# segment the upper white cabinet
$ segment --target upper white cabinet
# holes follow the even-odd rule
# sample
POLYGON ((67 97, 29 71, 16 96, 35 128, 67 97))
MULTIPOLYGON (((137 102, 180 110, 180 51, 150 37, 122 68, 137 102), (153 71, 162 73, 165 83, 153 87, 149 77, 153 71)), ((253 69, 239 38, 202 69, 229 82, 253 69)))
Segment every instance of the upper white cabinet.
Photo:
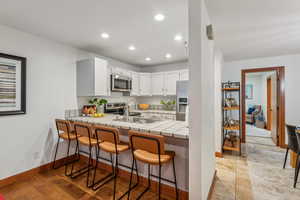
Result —
POLYGON ((180 80, 189 80, 189 70, 183 70, 179 72, 180 74, 180 80))
POLYGON ((164 83, 164 73, 153 73, 151 74, 152 90, 152 95, 164 95, 165 90, 164 83))
POLYGON ((112 73, 114 74, 118 74, 124 76, 131 77, 131 71, 121 68, 117 67, 112 67, 112 73))
POLYGON ((180 80, 179 77, 179 72, 177 71, 173 71, 175 72, 165 72, 164 75, 164 86, 165 90, 164 94, 167 95, 176 95, 176 82, 180 80))
POLYGON ((140 95, 143 96, 150 96, 151 94, 151 73, 140 73, 139 75, 140 91, 140 95))
POLYGON ((131 72, 132 81, 132 85, 131 96, 139 96, 140 94, 140 78, 139 73, 135 72, 131 72))
POLYGON ((105 60, 97 58, 93 58, 93 59, 84 60, 80 61, 77 62, 77 96, 109 96, 110 94, 110 69, 108 66, 108 62, 105 60))

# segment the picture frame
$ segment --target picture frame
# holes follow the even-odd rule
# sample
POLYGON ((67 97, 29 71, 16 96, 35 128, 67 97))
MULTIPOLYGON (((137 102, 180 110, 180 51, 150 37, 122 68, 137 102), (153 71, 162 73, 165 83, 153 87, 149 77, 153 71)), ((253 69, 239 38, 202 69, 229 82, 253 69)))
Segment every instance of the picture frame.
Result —
POLYGON ((26 114, 26 65, 27 59, 24 57, 22 57, 0 53, 0 116, 17 115, 26 114))
POLYGON ((246 98, 247 99, 253 99, 253 84, 246 84, 245 92, 246 98))

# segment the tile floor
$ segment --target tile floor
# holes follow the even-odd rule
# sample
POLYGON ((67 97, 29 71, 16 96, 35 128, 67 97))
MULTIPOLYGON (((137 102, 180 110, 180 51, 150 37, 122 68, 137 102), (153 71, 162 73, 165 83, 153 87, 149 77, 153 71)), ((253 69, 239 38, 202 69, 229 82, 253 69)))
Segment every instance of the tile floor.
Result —
MULTIPOLYGON (((293 187, 294 168, 293 170, 289 165, 289 159, 287 162, 287 169, 282 169, 285 154, 285 150, 274 146, 266 145, 262 145, 263 141, 259 144, 255 143, 248 143, 243 146, 243 156, 241 157, 228 153, 222 158, 217 158, 217 179, 212 198, 214 200, 281 200, 300 199, 300 182, 295 190, 293 187)), ((266 138, 260 138, 263 140, 266 138)))

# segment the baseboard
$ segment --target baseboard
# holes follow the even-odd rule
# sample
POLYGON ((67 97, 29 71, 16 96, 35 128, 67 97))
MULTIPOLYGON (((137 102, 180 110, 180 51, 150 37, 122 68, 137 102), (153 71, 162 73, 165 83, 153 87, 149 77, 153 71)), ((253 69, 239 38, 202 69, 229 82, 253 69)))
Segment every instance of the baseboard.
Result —
POLYGON ((223 153, 221 152, 215 152, 215 157, 223 158, 223 153))
MULTIPOLYGON (((52 168, 53 162, 52 162, 45 164, 41 166, 34 168, 24 172, 11 176, 0 180, 0 188, 10 184, 12 184, 19 181, 27 179, 35 174, 39 173, 40 172, 46 171, 52 168)), ((56 161, 57 166, 58 165, 63 165, 66 159, 67 158, 63 158, 56 161)), ((71 157, 68 160, 74 159, 71 157)))
MULTIPOLYGON (((175 188, 171 186, 165 184, 161 184, 161 190, 164 195, 171 197, 175 199, 175 188)), ((129 181, 130 179, 130 172, 127 171, 122 169, 119 169, 119 174, 117 175, 129 181)), ((184 191, 179 189, 179 199, 184 200, 188 200, 188 192, 184 191)), ((112 171, 111 166, 105 163, 101 162, 98 161, 98 162, 101 167, 101 169, 103 169, 109 172, 111 172, 112 171)), ((153 180, 151 180, 151 190, 155 192, 157 192, 158 188, 158 182, 153 180)), ((144 177, 140 176, 140 184, 144 186, 147 186, 148 182, 148 179, 144 177)), ((81 155, 81 158, 87 162, 88 162, 88 157, 83 155, 81 155)), ((96 161, 94 159, 93 161, 94 165, 96 161)), ((133 178, 136 179, 136 175, 134 175, 133 178)))
POLYGON ((207 199, 207 200, 211 200, 212 198, 212 196, 216 182, 217 175, 216 177, 217 173, 217 172, 215 169, 215 171, 212 183, 210 187, 209 193, 207 199))

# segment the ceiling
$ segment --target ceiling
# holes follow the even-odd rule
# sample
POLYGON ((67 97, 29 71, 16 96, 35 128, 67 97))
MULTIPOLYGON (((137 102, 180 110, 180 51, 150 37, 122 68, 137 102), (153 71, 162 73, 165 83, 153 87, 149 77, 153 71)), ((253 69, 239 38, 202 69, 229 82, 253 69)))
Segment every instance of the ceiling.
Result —
POLYGON ((188 12, 187 0, 132 0, 128 1, 116 0, 49 0, 45 1, 37 0, 1 0, 0 10, 0 23, 9 26, 31 33, 67 44, 78 48, 114 58, 131 64, 141 66, 161 64, 179 61, 187 59, 184 43, 188 35, 188 12), (156 13, 161 13, 165 15, 165 20, 161 22, 155 21, 153 18, 156 13), (174 41, 174 36, 179 33, 184 37, 183 42, 174 41), (104 32, 109 33, 110 38, 105 40, 100 35, 104 32), (128 51, 129 45, 135 45, 136 51, 128 51), (166 53, 170 53, 172 57, 170 60, 165 58, 166 53), (145 57, 151 57, 152 61, 146 61, 145 57))
POLYGON ((239 60, 260 57, 300 53, 300 0, 287 0, 283 1, 275 0, 227 0, 223 1, 217 0, 207 0, 206 2, 209 12, 209 14, 214 25, 216 42, 223 52, 226 61, 239 60))

